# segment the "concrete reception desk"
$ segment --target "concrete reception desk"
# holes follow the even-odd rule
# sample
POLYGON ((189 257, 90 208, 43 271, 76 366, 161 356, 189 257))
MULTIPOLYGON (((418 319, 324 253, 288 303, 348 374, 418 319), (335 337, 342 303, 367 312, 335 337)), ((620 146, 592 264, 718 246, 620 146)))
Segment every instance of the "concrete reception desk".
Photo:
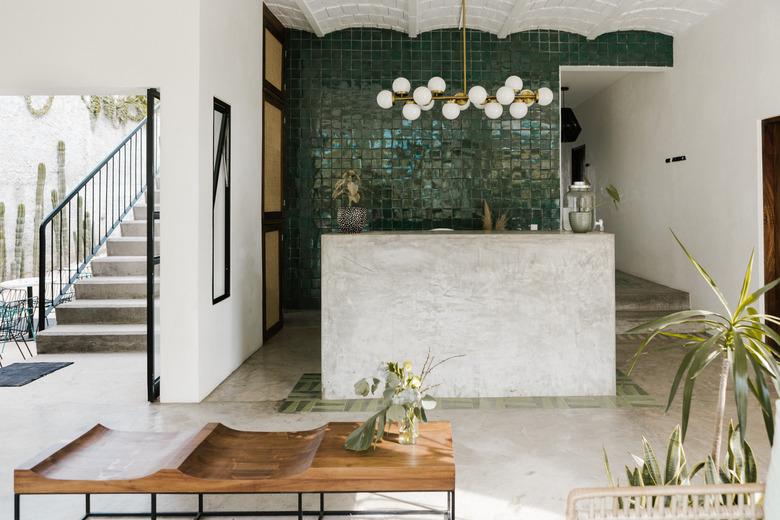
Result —
POLYGON ((330 234, 322 235, 322 362, 323 396, 327 399, 355 398, 353 386, 358 379, 374 375, 380 362, 411 360, 418 371, 429 349, 437 359, 464 354, 438 368, 427 382, 440 385, 432 393, 439 397, 574 396, 615 395, 615 322, 614 237, 605 233, 574 234, 563 232, 473 232, 375 232, 352 235, 330 234))

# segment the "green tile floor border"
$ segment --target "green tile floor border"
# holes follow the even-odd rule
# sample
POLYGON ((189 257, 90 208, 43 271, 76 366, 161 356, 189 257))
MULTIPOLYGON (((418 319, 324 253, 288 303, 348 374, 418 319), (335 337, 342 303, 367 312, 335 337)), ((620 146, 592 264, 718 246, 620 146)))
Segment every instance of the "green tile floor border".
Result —
MULTIPOLYGON (((624 373, 618 370, 616 375, 617 391, 615 396, 561 397, 515 397, 493 398, 438 398, 438 408, 449 410, 461 409, 474 410, 525 409, 579 409, 606 408, 653 408, 662 406, 642 388, 624 373)), ((321 396, 321 373, 307 373, 302 376, 286 399, 281 402, 278 411, 283 413, 326 412, 370 412, 378 410, 379 399, 324 400, 321 396)))

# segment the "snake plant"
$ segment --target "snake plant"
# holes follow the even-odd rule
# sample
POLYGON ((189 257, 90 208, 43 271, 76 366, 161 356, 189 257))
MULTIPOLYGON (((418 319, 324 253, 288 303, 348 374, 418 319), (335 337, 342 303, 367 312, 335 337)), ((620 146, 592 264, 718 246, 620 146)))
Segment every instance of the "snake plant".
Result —
MULTIPOLYGON (((680 425, 675 427, 667 443, 665 465, 661 467, 652 446, 646 438, 642 438, 642 456, 632 455, 634 466, 625 466, 628 485, 634 487, 672 485, 690 485, 692 480, 701 472, 707 485, 757 483, 758 470, 750 444, 741 442, 735 424, 731 420, 729 424, 727 464, 723 467, 719 467, 711 455, 707 455, 706 460, 697 464, 690 471, 682 442, 680 425)), ((613 476, 606 450, 603 454, 605 468, 610 486, 615 487, 620 485, 613 476)), ((645 506, 654 504, 655 498, 649 503, 632 503, 632 506, 645 506)))
POLYGON ((772 325, 780 325, 780 318, 760 312, 755 307, 761 297, 780 283, 779 278, 750 293, 754 252, 750 256, 736 305, 730 306, 717 283, 702 265, 695 259, 676 235, 671 232, 687 257, 717 297, 723 307, 722 311, 692 310, 677 312, 641 325, 628 332, 633 334, 644 333, 648 334, 633 358, 629 374, 649 344, 660 335, 681 340, 686 351, 674 378, 666 408, 668 412, 681 384, 683 388, 682 419, 682 440, 684 441, 689 420, 694 386, 698 376, 714 361, 720 357, 721 368, 715 431, 711 455, 715 467, 719 467, 728 383, 730 375, 734 382, 733 392, 737 410, 739 439, 744 444, 747 421, 749 395, 753 395, 760 406, 770 443, 773 438, 773 414, 770 385, 780 394, 780 370, 772 344, 780 345, 780 336, 772 325), (668 330, 684 324, 694 324, 705 327, 707 334, 676 333, 668 330))

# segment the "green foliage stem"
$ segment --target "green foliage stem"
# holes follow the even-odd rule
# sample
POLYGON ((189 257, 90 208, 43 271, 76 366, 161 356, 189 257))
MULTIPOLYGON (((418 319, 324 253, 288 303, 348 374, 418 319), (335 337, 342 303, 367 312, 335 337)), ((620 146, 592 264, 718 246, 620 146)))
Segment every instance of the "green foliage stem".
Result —
POLYGON ((18 205, 15 235, 15 240, 14 261, 12 265, 11 274, 11 278, 20 278, 24 277, 24 263, 25 259, 24 250, 24 239, 25 209, 25 205, 22 203, 18 205))
POLYGON ((38 274, 40 245, 39 227, 43 218, 44 204, 43 198, 46 179, 46 167, 44 163, 39 163, 38 168, 35 203, 35 209, 33 231, 33 274, 38 274))
POLYGON ((6 275, 7 267, 7 247, 5 233, 5 203, 0 201, 0 280, 4 280, 6 275))

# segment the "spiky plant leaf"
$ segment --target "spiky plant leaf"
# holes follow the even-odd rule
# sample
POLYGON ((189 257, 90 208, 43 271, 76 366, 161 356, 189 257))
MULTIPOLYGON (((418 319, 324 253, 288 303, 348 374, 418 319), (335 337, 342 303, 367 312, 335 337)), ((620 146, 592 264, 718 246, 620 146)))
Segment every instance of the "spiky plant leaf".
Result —
POLYGON ((706 270, 689 252, 682 242, 672 230, 672 234, 688 259, 694 266, 702 277, 708 284, 712 290, 716 295, 725 309, 727 314, 731 315, 730 309, 723 294, 718 285, 710 274, 706 270))
POLYGON ((643 437, 642 442, 644 463, 643 470, 643 474, 644 480, 647 485, 660 485, 663 483, 661 479, 660 470, 656 456, 652 447, 647 439, 643 437))

